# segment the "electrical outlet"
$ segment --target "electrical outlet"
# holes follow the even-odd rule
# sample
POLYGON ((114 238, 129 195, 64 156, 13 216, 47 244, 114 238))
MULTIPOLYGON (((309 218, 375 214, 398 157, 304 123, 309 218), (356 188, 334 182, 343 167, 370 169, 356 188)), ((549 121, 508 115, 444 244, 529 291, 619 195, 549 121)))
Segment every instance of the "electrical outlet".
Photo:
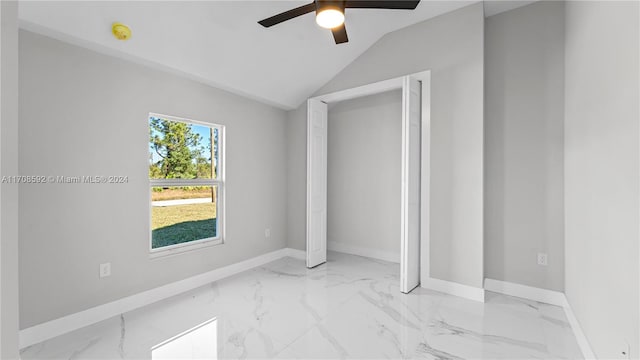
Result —
POLYGON ((266 228, 264 234, 265 234, 265 238, 270 238, 271 234, 271 232, 270 228, 266 228))
POLYGON ((537 258, 537 264, 543 266, 547 266, 548 264, 548 255, 545 253, 538 253, 537 258))
POLYGON ((102 278, 107 277, 111 275, 111 264, 109 263, 102 263, 104 264, 100 264, 99 274, 100 278, 102 278))

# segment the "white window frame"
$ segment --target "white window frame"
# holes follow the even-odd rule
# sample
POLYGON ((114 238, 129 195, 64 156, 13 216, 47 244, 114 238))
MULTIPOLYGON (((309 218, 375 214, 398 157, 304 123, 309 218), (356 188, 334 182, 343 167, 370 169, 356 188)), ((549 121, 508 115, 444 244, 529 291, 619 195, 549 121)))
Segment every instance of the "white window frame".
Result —
POLYGON ((218 130, 218 159, 216 179, 149 179, 148 193, 149 213, 149 252, 151 258, 163 257, 182 253, 212 246, 224 244, 224 203, 225 165, 224 154, 225 128, 223 125, 199 121, 173 116, 154 113, 149 113, 147 119, 147 123, 151 117, 161 118, 171 121, 179 122, 207 127, 218 130), (151 195, 153 187, 166 187, 168 186, 208 186, 217 187, 216 213, 216 236, 153 249, 152 216, 152 204, 151 195))

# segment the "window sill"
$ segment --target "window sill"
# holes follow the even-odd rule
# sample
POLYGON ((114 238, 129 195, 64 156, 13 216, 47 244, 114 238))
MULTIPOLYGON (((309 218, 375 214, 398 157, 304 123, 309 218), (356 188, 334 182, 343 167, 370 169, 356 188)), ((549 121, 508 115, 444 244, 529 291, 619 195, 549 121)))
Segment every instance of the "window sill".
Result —
POLYGON ((174 245, 164 248, 160 248, 151 250, 149 257, 150 259, 165 258, 201 249, 224 244, 223 238, 216 238, 214 239, 205 239, 196 241, 189 243, 174 245))

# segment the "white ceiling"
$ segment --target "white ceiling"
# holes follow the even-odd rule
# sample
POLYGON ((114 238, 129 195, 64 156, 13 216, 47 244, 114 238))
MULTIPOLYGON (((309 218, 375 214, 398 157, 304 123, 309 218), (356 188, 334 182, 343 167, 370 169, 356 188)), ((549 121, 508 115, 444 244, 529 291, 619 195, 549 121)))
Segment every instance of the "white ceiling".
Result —
POLYGON ((476 1, 444 1, 422 0, 415 11, 351 9, 346 12, 349 43, 335 46, 331 32, 316 26, 313 14, 308 14, 267 29, 259 25, 257 21, 311 1, 284 1, 263 0, 247 1, 34 1, 22 0, 19 4, 21 27, 112 55, 173 71, 205 83, 286 109, 296 108, 308 97, 320 88, 385 34, 468 5, 476 1), (129 41, 118 41, 111 34, 111 24, 116 21, 124 23, 132 28, 133 36, 129 41))
POLYGON ((330 31, 317 27, 313 14, 308 14, 268 29, 263 28, 256 21, 311 1, 237 1, 147 1, 143 2, 107 1, 74 1, 70 2, 48 1, 21 1, 19 11, 22 27, 118 56, 158 65, 175 70, 212 85, 287 109, 295 108, 384 35, 390 32, 469 4, 474 1, 435 1, 423 0, 415 11, 385 10, 347 10, 347 31, 351 42, 336 46, 330 31), (134 36, 128 41, 118 41, 110 33, 111 24, 115 21, 123 22, 131 27, 134 36))

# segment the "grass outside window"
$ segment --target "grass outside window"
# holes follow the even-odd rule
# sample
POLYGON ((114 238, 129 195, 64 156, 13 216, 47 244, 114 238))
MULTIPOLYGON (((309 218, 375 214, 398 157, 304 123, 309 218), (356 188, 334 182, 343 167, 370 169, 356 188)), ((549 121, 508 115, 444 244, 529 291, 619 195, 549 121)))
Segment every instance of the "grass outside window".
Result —
POLYGON ((205 239, 217 237, 217 207, 211 192, 215 192, 215 187, 204 187, 204 189, 186 190, 182 188, 173 188, 160 191, 156 188, 152 188, 152 249, 205 239), (184 201, 195 200, 200 202, 178 205, 170 203, 184 201), (157 204, 171 204, 162 206, 157 204), (165 190, 169 194, 164 194, 165 190))

